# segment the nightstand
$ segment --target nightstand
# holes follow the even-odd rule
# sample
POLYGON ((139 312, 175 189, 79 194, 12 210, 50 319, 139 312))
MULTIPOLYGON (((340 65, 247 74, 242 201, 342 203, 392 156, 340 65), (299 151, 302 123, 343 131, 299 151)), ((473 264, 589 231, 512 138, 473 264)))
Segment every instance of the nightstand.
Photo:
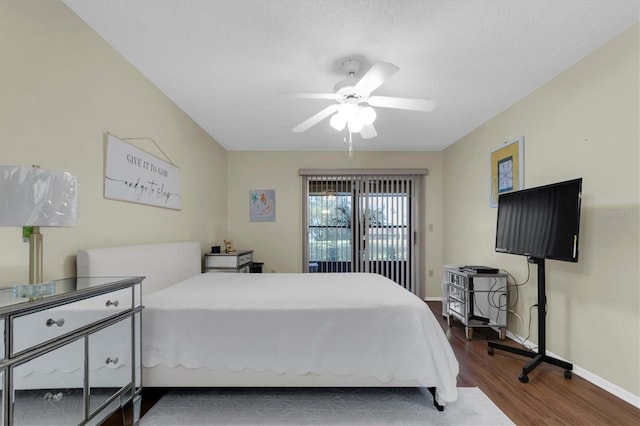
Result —
POLYGON ((454 317, 464 325, 467 340, 472 340, 474 327, 488 327, 497 329, 501 340, 506 339, 507 323, 507 274, 503 272, 493 273, 476 273, 465 271, 458 266, 452 265, 445 265, 443 269, 443 314, 447 319, 448 325, 452 326, 454 317))

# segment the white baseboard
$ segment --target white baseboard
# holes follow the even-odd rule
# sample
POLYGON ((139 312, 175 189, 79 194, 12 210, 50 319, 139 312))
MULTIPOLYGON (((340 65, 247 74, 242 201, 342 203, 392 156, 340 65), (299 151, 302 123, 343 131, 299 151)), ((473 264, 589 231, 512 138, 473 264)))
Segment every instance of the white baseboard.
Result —
MULTIPOLYGON (((634 394, 604 379, 581 367, 573 363, 573 373, 581 377, 611 394, 640 409, 640 396, 634 394)), ((507 333, 507 337, 517 342, 521 342, 524 340, 524 344, 532 350, 537 352, 538 346, 532 342, 525 340, 523 338, 508 330, 507 333)), ((567 362, 571 362, 550 351, 547 350, 547 355, 567 362)))
MULTIPOLYGON (((608 381, 573 363, 573 373, 581 377, 609 393, 638 408, 640 408, 640 396, 632 393, 615 384, 608 381)), ((534 351, 537 351, 538 346, 532 342, 524 339, 507 329, 507 337, 512 340, 518 342, 523 342, 525 346, 530 348, 534 351)), ((442 297, 425 297, 423 301, 442 301, 442 297)), ((547 350, 548 355, 565 361, 570 362, 555 354, 547 350)))
POLYGON ((640 396, 636 395, 592 373, 578 366, 574 365, 574 373, 615 396, 640 409, 640 396))

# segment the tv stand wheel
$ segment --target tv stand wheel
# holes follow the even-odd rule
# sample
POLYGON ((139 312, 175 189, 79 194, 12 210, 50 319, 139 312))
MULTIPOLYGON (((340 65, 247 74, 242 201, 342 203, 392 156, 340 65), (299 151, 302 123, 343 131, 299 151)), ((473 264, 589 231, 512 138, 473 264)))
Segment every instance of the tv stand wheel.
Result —
POLYGON ((471 327, 465 327, 465 331, 466 339, 469 341, 471 341, 473 337, 473 328, 471 327))
POLYGON ((567 379, 572 379, 572 371, 567 369, 565 370, 564 371, 564 377, 567 379))
POLYGON ((523 383, 528 383, 529 381, 529 379, 527 375, 523 374, 522 373, 519 377, 519 381, 523 383))
POLYGON ((506 340, 506 334, 507 330, 506 327, 504 328, 500 328, 499 335, 499 339, 502 340, 506 340))
POLYGON ((493 356, 494 354, 494 348, 490 347, 489 347, 487 351, 489 355, 493 356))

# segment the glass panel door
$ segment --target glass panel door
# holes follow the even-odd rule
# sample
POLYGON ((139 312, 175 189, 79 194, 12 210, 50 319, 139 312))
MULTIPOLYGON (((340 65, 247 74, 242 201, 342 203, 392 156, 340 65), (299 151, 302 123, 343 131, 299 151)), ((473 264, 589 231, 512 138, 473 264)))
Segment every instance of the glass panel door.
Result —
POLYGON ((415 176, 307 176, 307 188, 306 205, 307 245, 306 250, 309 272, 370 272, 384 275, 415 293, 416 264, 413 234, 417 216, 415 207, 416 183, 415 176))
POLYGON ((352 272, 353 249, 352 215, 352 194, 348 192, 331 190, 327 186, 315 185, 316 192, 309 194, 308 201, 309 220, 308 225, 308 246, 309 272, 352 272))

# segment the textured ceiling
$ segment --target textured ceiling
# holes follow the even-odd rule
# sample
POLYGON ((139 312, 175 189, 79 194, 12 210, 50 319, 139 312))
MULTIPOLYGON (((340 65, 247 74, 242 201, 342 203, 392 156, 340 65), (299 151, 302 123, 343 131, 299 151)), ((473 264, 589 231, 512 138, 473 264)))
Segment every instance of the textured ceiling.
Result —
POLYGON ((354 150, 441 150, 514 103, 638 21, 640 5, 639 0, 361 0, 134 0, 63 0, 67 5, 227 150, 342 150, 344 134, 331 128, 327 119, 303 133, 294 133, 290 129, 330 104, 329 100, 287 98, 279 95, 286 92, 332 92, 334 84, 346 77, 339 65, 345 58, 356 57, 364 63, 363 71, 379 60, 392 63, 401 69, 373 94, 378 95, 432 99, 439 103, 435 111, 429 113, 376 108, 378 115, 375 125, 379 136, 366 140, 354 135, 354 150))

